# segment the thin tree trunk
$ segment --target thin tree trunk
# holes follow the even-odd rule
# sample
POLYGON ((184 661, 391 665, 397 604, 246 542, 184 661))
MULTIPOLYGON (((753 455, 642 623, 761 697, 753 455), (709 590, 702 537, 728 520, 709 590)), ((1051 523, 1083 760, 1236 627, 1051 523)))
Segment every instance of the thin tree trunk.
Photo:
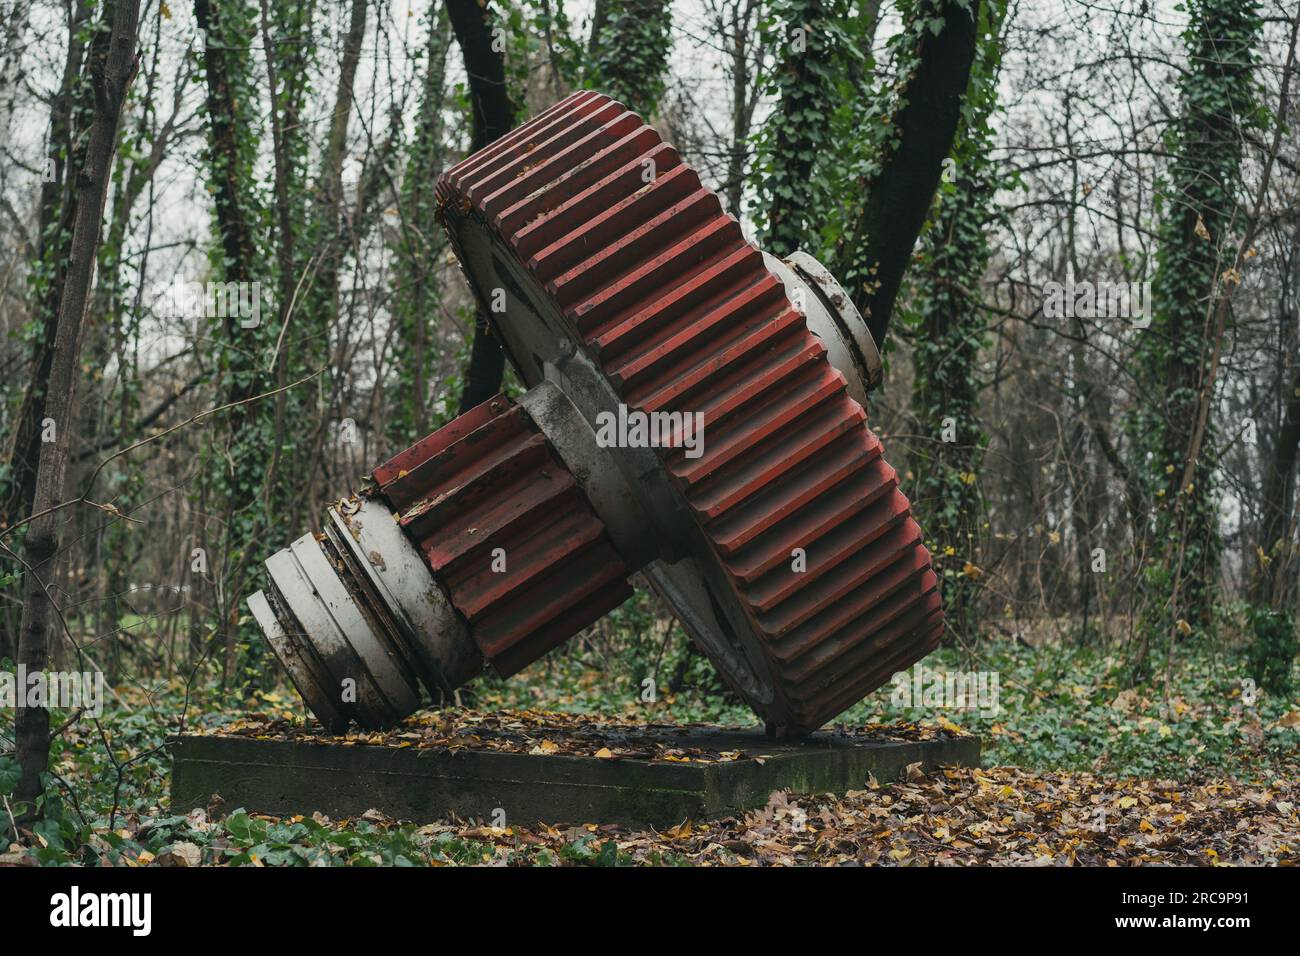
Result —
POLYGON ((60 88, 51 107, 48 155, 39 198, 36 246, 31 255, 34 275, 32 308, 43 329, 33 353, 29 383, 23 395, 7 453, 10 469, 0 513, 0 529, 29 514, 35 491, 37 463, 40 456, 42 410, 51 367, 59 302, 62 295, 69 241, 76 213, 76 192, 72 187, 66 167, 71 160, 78 81, 85 53, 81 32, 92 6, 85 0, 78 3, 68 24, 68 46, 60 88))
MULTIPOLYGON (((72 424, 82 338, 91 291, 118 124, 125 97, 137 65, 136 40, 140 0, 107 0, 102 7, 102 26, 91 41, 86 68, 94 101, 94 113, 82 153, 70 157, 77 190, 77 211, 63 293, 59 302, 57 327, 43 413, 56 424, 55 441, 42 444, 37 473, 33 520, 29 526, 24 549, 27 568, 23 581, 23 609, 20 630, 19 661, 29 674, 46 668, 49 656, 51 619, 56 609, 46 587, 58 550, 61 513, 50 510, 64 498, 64 480, 74 428, 72 424)), ((49 711, 43 707, 18 708, 15 723, 20 776, 15 795, 28 814, 35 813, 49 754, 49 711)))

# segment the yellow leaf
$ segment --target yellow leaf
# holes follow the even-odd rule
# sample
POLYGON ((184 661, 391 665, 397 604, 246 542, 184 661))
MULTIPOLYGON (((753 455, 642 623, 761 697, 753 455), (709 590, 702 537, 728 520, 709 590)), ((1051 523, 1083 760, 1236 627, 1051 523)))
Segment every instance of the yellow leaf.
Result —
POLYGON ((594 757, 601 759, 611 759, 615 756, 608 748, 602 747, 595 753, 594 757))
POLYGON ((963 729, 943 715, 938 716, 938 722, 941 727, 946 730, 953 733, 960 734, 964 733, 963 729))

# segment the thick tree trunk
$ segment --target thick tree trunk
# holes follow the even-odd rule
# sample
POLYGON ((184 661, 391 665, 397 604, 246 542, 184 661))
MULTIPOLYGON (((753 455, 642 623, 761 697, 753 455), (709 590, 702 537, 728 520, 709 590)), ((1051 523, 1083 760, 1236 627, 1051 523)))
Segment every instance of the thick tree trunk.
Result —
POLYGON ((949 155, 960 118, 962 98, 968 85, 977 42, 976 24, 979 19, 979 0, 920 0, 908 28, 917 30, 916 65, 901 93, 902 105, 891 119, 894 145, 881 158, 880 172, 863 186, 865 193, 861 209, 839 255, 838 274, 867 323, 875 342, 883 343, 901 283, 940 178, 943 159, 949 155), (928 22, 940 17, 944 24, 937 35, 928 30, 928 22))
MULTIPOLYGON (((504 55, 493 48, 493 35, 486 8, 474 0, 447 0, 447 11, 462 52, 469 81, 472 125, 471 151, 477 151, 509 132, 515 124, 515 109, 506 88, 504 55)), ((489 322, 480 302, 476 319, 471 354, 460 402, 461 414, 499 392, 504 371, 504 352, 491 332, 489 322)))
MULTIPOLYGON (((227 265, 226 275, 246 276, 248 267, 255 261, 256 249, 246 211, 241 201, 238 121, 241 114, 232 84, 230 58, 232 54, 225 46, 221 2, 213 5, 207 0, 194 0, 196 23, 209 40, 203 54, 206 87, 206 114, 209 125, 209 160, 214 179, 214 208, 220 241, 227 265)), ((232 327, 237 327, 239 319, 233 315, 229 321, 232 327)), ((229 395, 227 401, 238 400, 237 396, 229 395)))
MULTIPOLYGON (((56 611, 46 585, 58 551, 61 512, 51 510, 63 499, 65 473, 69 455, 81 343, 92 285, 117 129, 125 96, 137 65, 136 38, 140 0, 107 0, 102 7, 102 25, 90 43, 87 70, 94 99, 94 115, 83 147, 70 158, 77 191, 77 211, 63 291, 58 308, 58 320, 43 415, 56 423, 56 440, 42 444, 37 473, 33 520, 29 526, 24 548, 27 568, 23 581, 23 609, 20 630, 19 661, 29 674, 46 669, 49 657, 51 620, 56 611)), ((16 713, 16 741, 21 773, 15 795, 28 814, 34 813, 48 763, 49 741, 49 713, 45 707, 22 707, 16 713)))
POLYGON ((1260 23, 1254 4, 1228 0, 1202 0, 1189 6, 1193 23, 1186 37, 1188 67, 1180 83, 1181 101, 1152 291, 1152 323, 1138 340, 1138 387, 1159 400, 1136 412, 1131 467, 1143 474, 1155 517, 1150 526, 1150 560, 1144 576, 1143 633, 1132 670, 1135 678, 1145 675, 1147 642, 1177 633, 1176 627, 1211 628, 1219 577, 1221 542, 1213 456, 1216 442, 1213 394, 1231 287, 1222 278, 1235 262, 1241 225, 1236 192, 1241 182, 1243 155, 1242 129, 1249 127, 1258 105, 1252 78, 1260 23))

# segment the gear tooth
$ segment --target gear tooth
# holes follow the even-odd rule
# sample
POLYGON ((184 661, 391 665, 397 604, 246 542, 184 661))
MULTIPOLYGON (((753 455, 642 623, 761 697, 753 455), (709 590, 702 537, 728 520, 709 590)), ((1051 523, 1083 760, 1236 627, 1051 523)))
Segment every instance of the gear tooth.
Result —
POLYGON ((690 502, 702 515, 719 516, 777 482, 782 480, 800 464, 818 454, 838 437, 860 423, 862 413, 857 406, 843 395, 838 400, 818 406, 811 415, 753 445, 734 467, 704 476, 698 490, 692 489, 690 502), (854 420, 853 409, 857 410, 858 422, 854 420), (846 404, 854 405, 852 409, 845 408, 846 404))
POLYGON ((520 155, 526 155, 529 142, 545 133, 549 129, 576 116, 582 116, 601 106, 601 96, 593 91, 583 91, 552 106, 513 131, 467 157, 444 174, 443 178, 454 191, 463 191, 502 163, 514 162, 520 155))
POLYGON ((677 380, 694 369, 703 370, 720 349, 745 337, 745 348, 755 347, 778 332, 782 299, 779 282, 755 280, 751 273, 735 277, 742 267, 752 265, 745 253, 734 254, 679 285, 652 308, 646 309, 592 341, 594 350, 610 368, 615 381, 633 389, 646 380, 677 380))
MULTIPOLYGON (((606 96, 582 92, 556 105, 484 155, 471 157, 439 181, 438 196, 444 210, 468 204, 557 304, 626 405, 645 411, 702 411, 708 435, 702 456, 688 459, 681 448, 662 450, 663 457, 745 609, 773 683, 773 700, 754 705, 762 716, 796 733, 815 729, 935 647, 944 629, 936 576, 894 472, 822 343, 790 305, 783 286, 698 176, 637 117, 606 96), (808 570, 792 570, 790 551, 804 548, 808 570), (647 159, 656 175, 650 184, 639 180, 647 159)), ((531 627, 532 641, 563 640, 566 611, 542 612, 515 627, 520 604, 481 590, 467 606, 483 614, 485 646, 494 647, 499 668, 513 666, 511 634, 531 627)), ((626 582, 621 572, 616 583, 593 579, 590 607, 621 601, 626 582)), ((540 572, 519 591, 541 586, 547 577, 540 572)), ((570 560, 593 560, 587 550, 570 560)))
MULTIPOLYGON (((717 197, 696 192, 677 207, 684 217, 687 225, 699 225, 694 231, 674 240, 672 245, 656 253, 647 252, 634 268, 623 271, 610 282, 593 284, 599 291, 577 302, 588 283, 582 282, 570 287, 573 294, 566 295, 559 279, 555 284, 557 297, 584 336, 606 323, 613 324, 635 314, 638 308, 659 290, 670 287, 688 275, 692 268, 725 256, 741 238, 738 224, 728 217, 715 216, 709 220, 708 214, 719 209, 717 197)), ((628 238, 628 246, 636 245, 634 235, 628 238)))
POLYGON ((382 487, 393 483, 403 476, 402 472, 409 472, 471 431, 480 427, 498 414, 500 409, 492 407, 500 402, 501 398, 497 396, 471 409, 443 427, 420 440, 374 469, 371 476, 375 484, 382 487))
POLYGON ((914 597, 923 597, 927 592, 924 574, 931 569, 923 554, 916 549, 909 549, 892 561, 884 562, 854 587, 847 599, 838 601, 774 641, 774 654, 793 674, 797 674, 796 666, 827 641, 847 634, 849 639, 858 638, 878 630, 889 622, 886 616, 871 621, 871 629, 859 626, 866 616, 877 613, 891 598, 912 588, 914 597))
POLYGON ((880 446, 877 440, 864 442, 861 434, 852 431, 838 438, 816 461, 807 462, 791 475, 790 480, 772 486, 742 505, 729 510, 726 515, 711 522, 710 532, 720 551, 729 558, 735 557, 752 542, 767 536, 768 530, 809 506, 824 494, 830 493, 842 483, 861 481, 860 475, 880 453, 880 446))
POLYGON ((921 598, 910 600, 911 612, 883 630, 872 644, 862 644, 866 652, 858 665, 843 671, 825 668, 831 679, 823 683, 808 681, 817 687, 815 695, 825 701, 819 711, 832 708, 845 709, 862 698, 857 688, 868 682, 877 687, 887 683, 893 674, 905 669, 934 649, 944 630, 938 590, 929 590, 921 598))
POLYGON ((499 230, 514 231, 517 237, 516 251, 538 278, 547 278, 534 255, 580 231, 601 214, 625 201, 647 187, 660 189, 671 173, 676 178, 682 176, 681 160, 676 150, 660 142, 653 130, 644 127, 631 134, 613 148, 574 170, 564 179, 563 189, 554 194, 545 192, 505 210, 494 224, 499 230), (661 174, 649 183, 644 180, 647 160, 661 174))
POLYGON ((812 363, 825 354, 825 347, 807 332, 796 312, 788 310, 759 329, 755 336, 742 343, 733 343, 713 353, 705 353, 674 377, 658 376, 637 392, 637 403, 648 410, 690 407, 705 414, 707 420, 719 420, 760 395, 768 382, 794 374, 801 367, 812 363))
POLYGON ((677 164, 649 183, 622 182, 624 194, 604 207, 583 223, 576 225, 565 235, 540 248, 528 258, 528 265, 540 282, 548 284, 576 268, 586 259, 595 254, 611 239, 625 234, 626 230, 653 216, 655 212, 683 199, 699 187, 698 179, 689 167, 677 164))
MULTIPOLYGON (((748 586, 756 585, 775 570, 790 563, 793 550, 802 547, 811 558, 814 553, 820 558, 839 543, 829 540, 833 533, 851 524, 849 534, 857 536, 862 530, 861 514, 896 492, 897 480, 893 469, 886 465, 879 469, 866 470, 859 465, 859 470, 800 509, 786 507, 787 518, 756 534, 745 549, 729 554, 729 565, 736 577, 748 586)), ((798 480, 774 486, 782 492, 791 486, 798 490, 801 484, 798 480)), ((799 574, 797 580, 809 580, 809 574, 799 574)), ((818 467, 816 473, 825 473, 825 469, 818 467)))
MULTIPOLYGON (((805 366, 769 385, 758 399, 728 417, 706 419, 711 437, 703 454, 696 459, 686 459, 676 450, 666 456, 672 472, 689 486, 720 476, 723 481, 733 470, 759 476, 761 457, 747 454, 762 443, 781 437, 784 431, 800 424, 805 417, 812 418, 823 405, 844 391, 844 381, 823 362, 805 366)), ((762 471, 764 480, 779 477, 789 469, 789 462, 782 460, 774 464, 772 471, 762 471)))
POLYGON ((622 138, 643 125, 637 117, 612 105, 604 105, 575 123, 564 125, 558 124, 536 135, 512 157, 489 170, 483 170, 465 193, 470 202, 480 207, 492 222, 513 205, 555 183, 578 163, 598 150, 601 144, 622 138))
POLYGON ((746 577, 740 577, 747 569, 733 567, 733 573, 748 586, 747 592, 753 605, 764 615, 782 607, 786 620, 802 620, 817 613, 823 600, 843 599, 843 595, 826 587, 835 568, 846 563, 906 518, 906 499, 894 487, 889 487, 869 505, 850 503, 839 509, 828 508, 826 513, 818 514, 816 508, 801 516, 805 523, 793 529, 793 539, 806 555, 807 571, 793 572, 790 568, 789 551, 774 561, 752 568, 746 577))
POLYGON ((575 164, 575 157, 587 151, 588 136, 549 161, 533 169, 518 171, 516 180, 496 198, 482 204, 497 232, 508 231, 520 237, 516 252, 522 259, 539 246, 535 228, 525 232, 526 227, 546 224, 556 219, 547 233, 558 239, 567 223, 572 227, 582 224, 582 210, 598 199, 623 198, 644 185, 639 175, 642 160, 648 151, 665 159, 665 149, 652 129, 638 123, 630 114, 623 114, 630 118, 591 135, 622 134, 612 145, 575 164))
MULTIPOLYGON (((623 289, 625 277, 636 275, 637 269, 626 270, 625 263, 642 263, 668 252, 680 252, 681 233, 684 228, 699 227, 701 233, 718 230, 716 214, 720 208, 717 197, 703 188, 696 189, 646 220, 642 218, 659 199, 673 199, 669 190, 650 190, 642 195, 640 205, 633 203, 622 207, 604 223, 607 232, 622 233, 615 239, 597 237, 603 244, 576 266, 554 280, 550 286, 560 305, 581 314, 591 313, 594 319, 596 306, 623 289)), ((678 263, 677 257, 656 262, 662 274, 670 274, 670 263, 678 263)))
MULTIPOLYGON (((905 514, 892 514, 902 493, 896 493, 891 499, 878 503, 856 528, 857 533, 870 535, 861 548, 860 560, 846 564, 841 561, 842 554, 835 552, 819 563, 820 575, 811 576, 816 555, 808 554, 808 586, 783 596, 782 600, 773 602, 761 612, 765 627, 774 635, 783 637, 818 615, 832 602, 851 601, 853 592, 863 587, 886 568, 920 545, 920 530, 905 514)), ((768 592, 759 592, 758 599, 765 598, 768 592)))

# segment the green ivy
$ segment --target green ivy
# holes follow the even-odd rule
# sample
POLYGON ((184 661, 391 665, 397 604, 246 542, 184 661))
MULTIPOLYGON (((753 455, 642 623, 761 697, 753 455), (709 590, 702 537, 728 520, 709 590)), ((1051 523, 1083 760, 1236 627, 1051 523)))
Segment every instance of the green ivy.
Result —
POLYGON ((840 83, 846 59, 861 55, 855 43, 847 0, 777 0, 760 26, 765 47, 780 51, 777 67, 765 76, 764 93, 776 99, 776 107, 758 137, 756 152, 760 183, 757 219, 765 250, 782 258, 800 250, 820 253, 810 232, 821 223, 820 211, 830 207, 833 188, 834 153, 836 113, 843 98, 840 83))
POLYGON ((1293 610, 1255 607, 1250 610, 1250 623, 1255 638, 1247 652, 1248 671, 1268 694, 1288 699, 1292 692, 1292 665, 1300 646, 1297 637, 1295 616, 1293 610))
POLYGON ((1156 202, 1160 216, 1156 269, 1152 284, 1152 319, 1149 328, 1137 335, 1135 363, 1141 393, 1153 399, 1139 403, 1126 420, 1131 464, 1149 508, 1149 517, 1139 525, 1147 540, 1147 564, 1139 578, 1142 632, 1136 678, 1146 669, 1145 648, 1149 640, 1171 638, 1179 618, 1193 629, 1212 627, 1221 546, 1215 471, 1216 438, 1212 414, 1190 482, 1184 485, 1184 473, 1203 380, 1208 373, 1213 342, 1208 339, 1209 319, 1222 290, 1220 273, 1232 263, 1232 238, 1243 155, 1242 128, 1263 122, 1254 70, 1261 23, 1255 4, 1238 0, 1192 0, 1185 6, 1191 20, 1183 38, 1189 63, 1179 82, 1181 113, 1167 135, 1167 148, 1172 160, 1156 202), (1180 594, 1174 607, 1175 576, 1180 594))
POLYGON ((928 536, 950 625, 961 635, 971 634, 982 572, 978 543, 982 508, 978 475, 988 440, 979 420, 979 355, 986 343, 981 284, 990 253, 988 231, 1000 221, 993 198, 1007 177, 990 158, 995 133, 990 122, 997 109, 997 83, 1001 59, 1001 28, 1006 12, 1005 0, 984 4, 980 33, 981 39, 950 160, 946 162, 932 219, 922 236, 917 263, 911 272, 911 296, 902 310, 904 328, 912 337, 914 373, 911 406, 923 438, 910 459, 912 503, 928 536))
POLYGON ((666 67, 672 44, 671 25, 671 5, 665 0, 606 0, 609 7, 608 20, 594 42, 594 56, 584 85, 606 93, 645 118, 654 116, 666 87, 666 67))

